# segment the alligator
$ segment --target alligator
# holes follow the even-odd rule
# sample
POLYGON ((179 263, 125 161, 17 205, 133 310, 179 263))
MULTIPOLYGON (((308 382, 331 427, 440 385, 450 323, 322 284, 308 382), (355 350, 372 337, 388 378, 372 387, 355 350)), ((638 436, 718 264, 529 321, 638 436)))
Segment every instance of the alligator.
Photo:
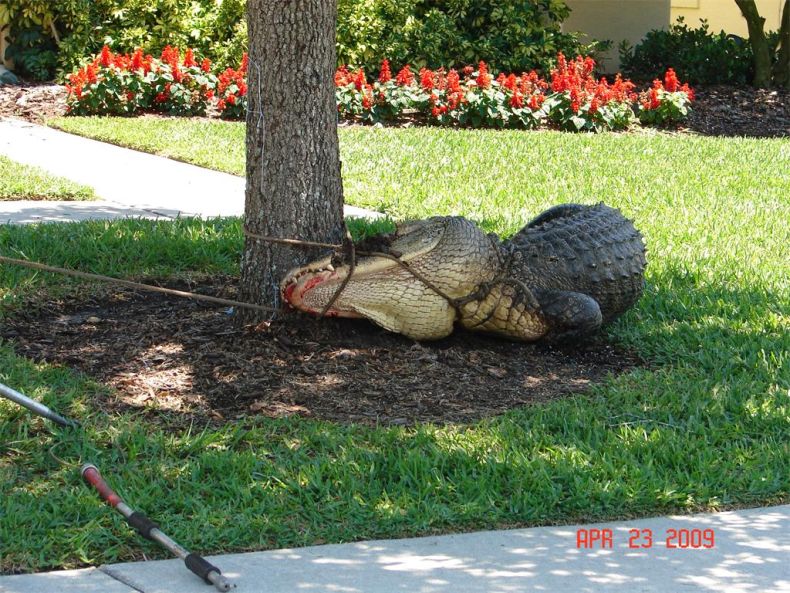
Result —
POLYGON ((462 217, 435 217, 399 225, 396 232, 378 243, 385 246, 374 252, 360 250, 354 264, 336 253, 290 271, 281 282, 282 298, 293 308, 317 315, 368 319, 386 329, 419 340, 435 340, 448 336, 456 325, 474 331, 486 332, 515 340, 555 342, 584 339, 625 313, 640 297, 644 289, 645 249, 641 233, 617 210, 601 203, 596 205, 560 204, 537 216, 509 240, 502 241, 494 234, 485 234, 476 224, 462 217))

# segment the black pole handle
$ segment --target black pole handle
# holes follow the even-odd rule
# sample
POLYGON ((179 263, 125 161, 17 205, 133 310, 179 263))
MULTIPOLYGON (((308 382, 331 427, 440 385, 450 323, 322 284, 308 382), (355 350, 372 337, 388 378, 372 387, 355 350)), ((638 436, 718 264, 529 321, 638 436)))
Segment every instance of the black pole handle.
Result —
POLYGON ((208 584, 213 584, 208 575, 212 572, 216 572, 217 574, 221 574, 221 572, 218 568, 207 561, 202 557, 194 553, 190 553, 185 559, 185 563, 188 569, 201 578, 208 584))

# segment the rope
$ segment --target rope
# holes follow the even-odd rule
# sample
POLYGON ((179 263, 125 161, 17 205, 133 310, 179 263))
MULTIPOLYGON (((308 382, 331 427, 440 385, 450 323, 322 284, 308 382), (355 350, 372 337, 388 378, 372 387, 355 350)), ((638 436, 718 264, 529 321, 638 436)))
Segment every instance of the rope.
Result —
POLYGON ((133 289, 154 292, 217 304, 252 309, 271 313, 274 309, 266 306, 215 297, 139 283, 110 277, 102 275, 89 273, 52 266, 30 261, 0 256, 0 262, 48 272, 57 273, 79 278, 117 284, 133 289))
MULTIPOLYGON (((317 318, 323 318, 348 285, 356 269, 356 256, 379 257, 393 261, 438 295, 446 300, 456 311, 457 315, 461 315, 460 307, 467 303, 480 298, 479 294, 493 283, 485 283, 476 291, 466 297, 460 298, 452 298, 413 268, 405 261, 389 253, 374 251, 357 251, 347 227, 343 244, 336 244, 266 236, 254 233, 244 228, 244 234, 256 240, 305 248, 328 248, 337 251, 343 250, 344 260, 348 262, 349 272, 340 284, 317 318)), ((116 284, 137 290, 154 292, 222 305, 264 311, 268 313, 275 312, 276 308, 267 306, 144 284, 97 274, 78 271, 0 255, 0 262, 85 279, 116 284)), ((510 279, 506 282, 522 289, 526 297, 532 297, 531 292, 518 280, 510 279)), ((496 249, 502 270, 494 282, 503 281, 507 267, 496 249)))
POLYGON ((355 246, 347 227, 345 227, 345 239, 344 243, 346 251, 345 254, 349 263, 349 271, 348 273, 330 299, 321 311, 318 318, 322 319, 349 283, 356 268, 356 253, 355 246))
MULTIPOLYGON (((344 245, 309 241, 296 239, 289 239, 276 237, 266 236, 254 233, 250 231, 245 227, 243 231, 245 235, 261 241, 301 247, 310 248, 312 247, 317 248, 340 249, 344 245)), ((347 236, 350 236, 347 231, 346 230, 347 236)))
POLYGON ((309 248, 313 247, 334 249, 335 251, 344 250, 345 261, 349 264, 349 272, 318 316, 319 319, 324 317, 326 313, 339 297, 350 281, 356 267, 356 256, 377 257, 388 259, 395 262, 438 295, 446 300, 457 312, 462 299, 455 299, 446 294, 434 284, 415 270, 409 264, 398 257, 388 253, 375 251, 357 251, 346 227, 346 238, 343 244, 333 244, 260 235, 252 232, 244 228, 244 234, 250 237, 261 241, 309 248))

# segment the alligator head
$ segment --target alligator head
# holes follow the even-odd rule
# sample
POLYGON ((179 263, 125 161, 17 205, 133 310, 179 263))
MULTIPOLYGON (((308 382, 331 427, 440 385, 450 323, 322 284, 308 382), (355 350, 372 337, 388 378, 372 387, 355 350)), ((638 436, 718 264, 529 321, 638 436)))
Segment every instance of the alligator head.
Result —
MULTIPOLYGON (((366 318, 389 330, 422 340, 442 338, 452 332, 457 313, 452 304, 398 262, 386 257, 372 255, 359 257, 351 278, 336 300, 326 312, 327 316, 366 318)), ((492 280, 499 268, 500 249, 497 242, 485 234, 473 223, 461 217, 435 217, 399 226, 389 247, 389 253, 395 256, 451 299, 466 297, 482 283, 492 280)), ((281 288, 283 299, 294 308, 318 315, 330 301, 350 272, 349 264, 334 262, 331 255, 302 267, 291 270, 282 281, 281 288)))

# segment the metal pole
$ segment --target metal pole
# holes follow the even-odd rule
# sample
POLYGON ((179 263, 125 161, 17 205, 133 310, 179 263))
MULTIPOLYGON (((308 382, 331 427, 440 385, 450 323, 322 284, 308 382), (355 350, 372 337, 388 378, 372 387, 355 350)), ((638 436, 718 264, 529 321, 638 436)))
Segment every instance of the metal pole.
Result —
POLYGON ((208 584, 213 584, 217 590, 224 593, 228 591, 235 586, 222 575, 220 570, 198 555, 190 552, 161 531, 158 526, 145 515, 129 507, 112 489, 102 477, 97 467, 92 464, 85 464, 81 469, 81 474, 87 483, 97 490, 103 500, 123 515, 129 525, 138 531, 143 537, 156 542, 184 561, 187 568, 202 579, 208 584))
POLYGON ((77 422, 60 416, 45 405, 28 397, 4 384, 0 383, 0 396, 10 400, 28 409, 34 413, 50 420, 62 426, 67 427, 75 428, 79 426, 77 422))

